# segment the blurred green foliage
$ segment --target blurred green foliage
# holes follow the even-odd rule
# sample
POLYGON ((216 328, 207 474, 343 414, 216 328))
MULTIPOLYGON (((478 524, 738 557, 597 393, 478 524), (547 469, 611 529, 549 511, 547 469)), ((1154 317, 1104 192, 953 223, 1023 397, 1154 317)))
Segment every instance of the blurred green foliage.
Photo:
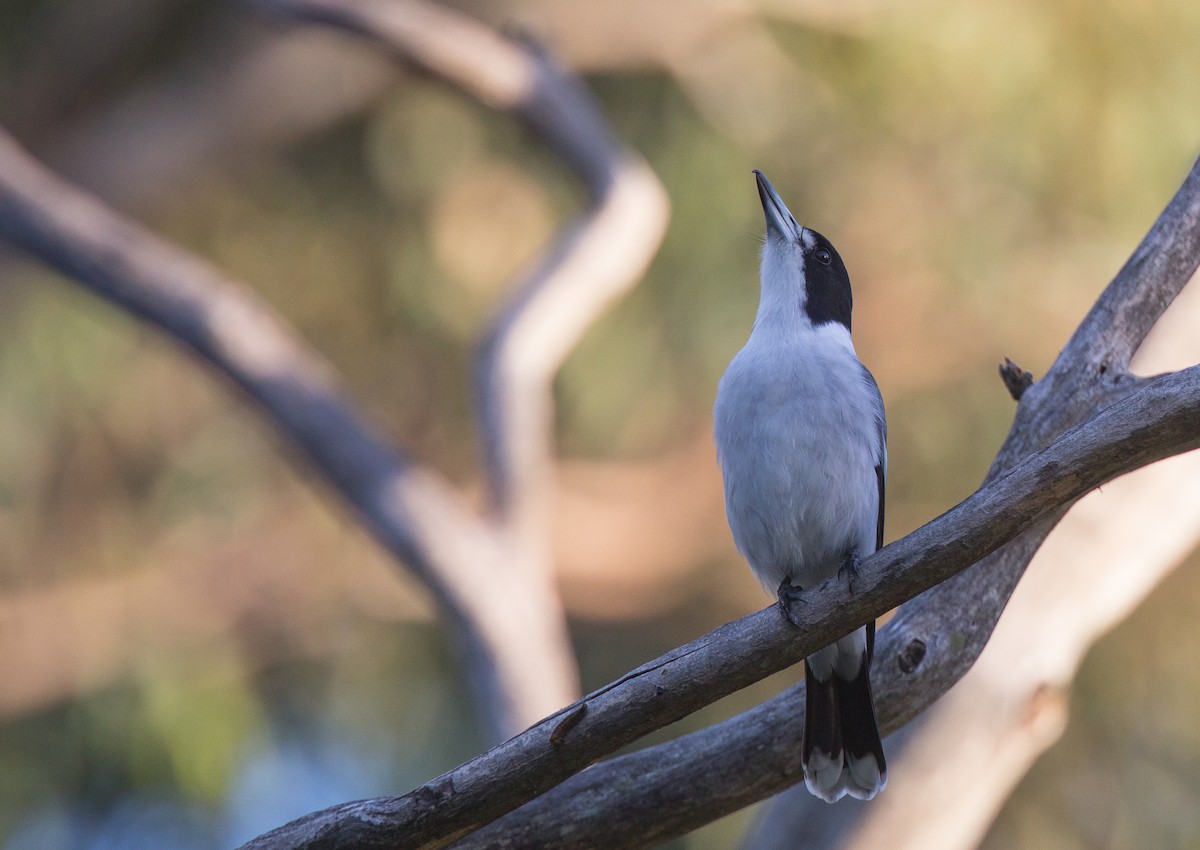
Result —
MULTIPOLYGON (((1039 374, 1157 213, 1200 148, 1200 5, 1193 1, 918 3, 795 6, 728 19, 691 58, 592 69, 588 80, 620 135, 645 156, 668 188, 674 211, 666 241, 643 284, 594 326, 557 378, 559 446, 565 458, 653 460, 705 435, 716 381, 753 321, 760 214, 749 170, 763 167, 801 218, 837 242, 855 278, 855 344, 883 387, 891 428, 888 538, 901 535, 962 498, 978 483, 1008 427, 1012 406, 994 372, 1005 354, 1039 374), (694 72, 704 55, 751 36, 771 50, 738 53, 747 84, 694 72)), ((0 285, 0 676, 35 683, 4 704, 0 728, 0 841, 31 848, 45 835, 69 835, 79 847, 118 834, 122 801, 168 798, 187 804, 177 819, 220 847, 345 797, 404 791, 479 749, 448 638, 430 622, 428 600, 410 578, 380 597, 390 566, 227 385, 126 316, 15 256, 5 256, 0 285)), ((513 122, 429 81, 403 76, 367 107, 277 142, 229 150, 146 198, 111 199, 255 289, 337 366, 354 398, 395 440, 469 489, 475 486, 478 455, 470 415, 470 347, 511 284, 579 208, 580 187, 513 122)), ((1077 686, 1068 738, 1032 772, 984 843, 999 846, 1196 847, 1200 741, 1195 728, 1198 583, 1188 568, 1095 652, 1077 686)), ((31 0, 0 7, 0 121, 65 173, 83 175, 99 126, 157 85, 187 95, 228 47, 279 35, 244 9, 169 0, 91 4, 31 0)), ((697 562, 668 617, 575 620, 585 685, 594 686, 758 603, 742 567, 724 550, 697 562)), ((745 708, 776 690, 787 673, 688 719, 689 729, 745 708)), ((750 817, 744 812, 673 846, 730 847, 750 817)), ((125 129, 162 147, 184 142, 153 121, 125 129)), ((495 21, 532 14, 518 3, 485 5, 495 21)), ((565 57, 588 33, 561 33, 565 57)))

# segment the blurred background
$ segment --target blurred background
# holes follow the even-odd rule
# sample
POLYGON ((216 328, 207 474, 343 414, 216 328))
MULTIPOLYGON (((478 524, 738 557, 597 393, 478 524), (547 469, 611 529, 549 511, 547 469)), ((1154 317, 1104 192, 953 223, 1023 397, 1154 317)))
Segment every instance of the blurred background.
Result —
MULTIPOLYGON (((890 421, 889 541, 942 512, 975 489, 1007 431, 1014 405, 995 373, 1003 355, 1039 375, 1170 197, 1200 149, 1200 8, 1194 1, 876 2, 510 0, 459 5, 502 30, 531 32, 586 78, 621 136, 644 155, 666 185, 674 208, 666 243, 643 283, 588 334, 557 380, 559 459, 555 555, 586 690, 768 601, 736 555, 725 524, 709 416, 717 379, 748 333, 757 300, 756 262, 763 221, 750 169, 763 168, 800 219, 838 244, 855 281, 855 344, 882 386, 890 421)), ((12 253, 0 256, 0 848, 228 848, 316 807, 409 789, 482 748, 453 651, 422 587, 393 565, 235 391, 169 342, 84 291, 12 253)), ((331 32, 282 25, 243 4, 169 0, 9 0, 0 6, 0 124, 50 166, 255 288, 339 369, 358 404, 399 444, 471 492, 479 482, 467 376, 472 344, 509 283, 581 204, 582 189, 516 125, 444 86, 404 72, 366 45, 331 32)), ((1075 689, 1067 734, 1019 787, 983 844, 987 847, 1200 847, 1200 570, 1186 564, 1090 655, 1075 689)), ((656 740, 745 710, 795 678, 787 672, 701 712, 656 740)), ((732 847, 753 814, 745 811, 671 844, 679 849, 732 847)))

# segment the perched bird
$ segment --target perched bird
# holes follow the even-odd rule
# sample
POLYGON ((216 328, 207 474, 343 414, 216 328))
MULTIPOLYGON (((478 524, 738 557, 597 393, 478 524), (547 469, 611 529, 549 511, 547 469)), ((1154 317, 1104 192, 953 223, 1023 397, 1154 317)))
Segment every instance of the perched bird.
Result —
MULTIPOLYGON (((760 302, 750 338, 730 363, 719 384, 714 413, 716 442, 723 475, 727 516, 737 547, 766 587, 777 592, 781 609, 792 620, 801 592, 839 574, 849 573, 851 585, 859 560, 882 546, 886 466, 886 423, 881 395, 873 376, 857 358, 850 335, 852 299, 848 272, 839 254, 824 236, 799 224, 763 174, 755 171, 766 222, 766 239, 762 250, 760 302)), ((813 794, 831 803, 846 795, 869 800, 887 784, 885 760, 874 712, 869 676, 874 637, 873 622, 806 658, 806 705, 802 758, 805 783, 813 794)))

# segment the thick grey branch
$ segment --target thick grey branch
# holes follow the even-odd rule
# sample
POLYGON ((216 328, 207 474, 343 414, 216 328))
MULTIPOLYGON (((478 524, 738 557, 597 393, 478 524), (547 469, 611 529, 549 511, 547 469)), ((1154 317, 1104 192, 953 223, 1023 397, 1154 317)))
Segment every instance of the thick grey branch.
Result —
MULTIPOLYGON (((795 784, 802 778, 800 763, 804 693, 800 685, 748 712, 704 730, 602 764, 575 776, 527 805, 452 845, 463 850, 507 845, 535 850, 647 846, 689 831, 795 784)), ((843 621, 844 612, 906 586, 914 594, 931 585, 931 571, 943 576, 977 560, 981 550, 1021 529, 1039 530, 1067 504, 1112 477, 1174 454, 1200 447, 1200 370, 1199 366, 1157 379, 1015 467, 1011 473, 986 486, 951 511, 868 559, 864 564, 871 574, 853 596, 843 587, 823 588, 810 605, 812 629, 802 640, 804 653, 881 611, 876 607, 843 621)), ((927 651, 903 646, 903 633, 889 626, 881 632, 874 670, 883 733, 893 732, 942 695, 922 685, 921 667, 933 659, 927 651)), ((1019 537, 1012 543, 1023 553, 1026 548, 1019 537)))
MULTIPOLYGON (((398 847, 436 847, 536 795, 607 753, 720 697, 798 660, 814 648, 974 563, 962 577, 949 606, 938 595, 951 581, 907 604, 879 637, 876 680, 880 719, 886 729, 896 729, 935 699, 966 671, 988 638, 1011 590, 976 578, 1001 566, 1020 573, 1068 503, 1113 475, 1196 445, 1197 371, 1193 370, 1144 383, 1112 377, 1117 399, 1136 386, 1136 392, 1000 479, 997 475, 962 505, 868 559, 854 597, 835 587, 813 595, 812 631, 797 635, 770 609, 732 623, 632 673, 585 699, 587 710, 556 748, 549 742, 565 711, 402 798, 376 800, 312 814, 250 844, 255 847, 350 847, 355 841, 383 839, 398 847), (1082 467, 1071 467, 1059 451, 1080 452, 1082 467)), ((671 820, 671 835, 763 797, 763 776, 774 790, 797 778, 793 771, 780 780, 780 762, 798 751, 798 727, 791 740, 773 730, 775 701, 739 719, 658 748, 594 768, 468 841, 479 841, 545 821, 556 807, 582 817, 567 797, 583 793, 580 805, 603 814, 590 826, 601 835, 617 821, 640 822, 646 841, 660 836, 654 822, 671 820), (743 746, 746 752, 773 752, 775 762, 746 763, 741 773, 729 773, 743 746), (587 796, 583 787, 627 789, 618 809, 613 799, 587 796), (672 814, 663 796, 671 784, 691 791, 672 814), (721 791, 709 797, 699 792, 703 777, 720 776, 721 791), (651 800, 643 818, 631 818, 627 807, 651 800), (658 772, 658 760, 675 765, 672 771, 658 772), (714 799, 737 801, 716 806, 714 799)), ((1197 166, 1138 251, 1168 251, 1181 236, 1197 229, 1197 166)), ((1164 286, 1179 291, 1199 259, 1193 242, 1192 260, 1176 263, 1164 286)), ((1128 333, 1139 341, 1149 326, 1122 325, 1116 312, 1109 328, 1094 323, 1092 333, 1128 333)), ((1068 399, 1056 399, 1062 420, 1077 417, 1068 399)), ((794 695, 783 698, 791 719, 801 717, 794 695)))
MULTIPOLYGON (((736 621, 666 656, 582 701, 588 706, 556 747, 549 741, 567 710, 402 799, 369 801, 311 815, 247 844, 246 848, 348 848, 372 840, 397 848, 434 847, 486 820, 515 797, 530 797, 605 753, 753 681, 793 663, 842 633, 947 579, 1105 480, 1156 460, 1200 445, 1200 366, 1154 380, 912 534, 865 560, 853 592, 835 581, 810 594, 808 630, 793 630, 773 607, 736 621)), ((462 846, 483 846, 519 828, 558 834, 546 821, 561 812, 566 824, 599 806, 605 826, 598 844, 548 844, 544 846, 621 846, 632 837, 607 831, 629 821, 631 800, 645 798, 655 821, 683 831, 784 787, 796 778, 799 726, 798 693, 785 698, 797 746, 784 730, 773 755, 761 756, 768 739, 759 738, 746 755, 738 774, 707 761, 713 740, 735 749, 748 729, 770 729, 759 721, 774 703, 720 726, 638 754, 601 765, 544 796, 515 814, 516 824, 503 819, 462 846), (672 764, 678 786, 690 788, 687 806, 657 796, 670 781, 657 781, 672 764), (720 803, 700 793, 695 783, 699 774, 721 777, 720 803), (626 794, 619 818, 591 795, 618 793, 626 794), (694 768, 698 757, 706 767, 687 778, 680 774, 694 768)), ((910 686, 923 661, 909 650, 910 665, 884 664, 876 674, 879 685, 885 730, 898 728, 937 696, 910 686)), ((876 657, 896 659, 898 646, 876 657)), ((535 841, 524 833, 514 847, 535 841)), ((652 828, 646 840, 662 837, 652 828)))
MULTIPOLYGON (((1143 381, 1128 372, 1130 355, 1138 349, 1149 331, 1193 275, 1200 260, 1200 165, 1197 161, 1171 201, 1072 336, 1045 377, 1022 392, 1015 421, 985 480, 993 480, 1021 459, 1138 387, 1143 381)), ((927 656, 916 684, 935 697, 943 693, 969 670, 988 642, 1000 616, 1029 563, 1066 508, 1064 508, 969 570, 902 607, 883 634, 877 651, 905 665, 913 654, 927 656)), ((897 695, 875 691, 883 715, 895 709, 897 695)), ((831 817, 829 810, 821 810, 821 820, 831 817)))
POLYGON ((1195 272, 1200 256, 1200 164, 1199 160, 1155 223, 1085 317, 1044 378, 1034 384, 1021 396, 1017 417, 989 475, 995 475, 1032 450, 1041 447, 1099 407, 1126 392, 1137 381, 1128 371, 1130 360, 1152 327, 1195 272))
POLYGON ((1063 350, 1047 377, 1070 372, 1083 372, 1085 378, 1094 379, 1109 373, 1119 374, 1128 371, 1131 359, 1148 333, 1196 270, 1200 247, 1200 167, 1193 166, 1182 186, 1088 314, 1063 350))

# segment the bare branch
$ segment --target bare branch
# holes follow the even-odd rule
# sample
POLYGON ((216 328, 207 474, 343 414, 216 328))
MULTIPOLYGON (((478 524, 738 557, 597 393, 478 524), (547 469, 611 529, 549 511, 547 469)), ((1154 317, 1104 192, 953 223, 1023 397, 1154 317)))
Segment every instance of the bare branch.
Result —
MULTIPOLYGON (((574 707, 404 798, 347 804, 331 814, 318 813, 253 842, 251 846, 372 846, 439 846, 522 802, 626 742, 805 655, 826 641, 944 579, 992 551, 959 579, 947 582, 906 607, 881 636, 877 656, 882 723, 891 729, 918 713, 973 664, 1030 557, 1071 500, 1112 476, 1197 444, 1199 381, 1196 368, 1151 380, 1129 376, 1123 347, 1099 344, 1099 336, 1124 333, 1130 352, 1196 266, 1199 205, 1196 170, 1138 250, 1047 377, 1023 394, 1015 427, 984 487, 957 508, 868 559, 853 594, 833 584, 814 598, 811 629, 797 635, 770 609, 737 622, 624 678, 574 707), (490 761, 510 771, 472 774, 490 761)), ((439 601, 466 619, 467 636, 523 617, 519 605, 471 622, 472 576, 498 568, 496 530, 464 513, 444 484, 384 447, 348 410, 323 363, 283 330, 265 306, 246 299, 219 274, 54 180, 7 140, 0 137, 0 232, 131 311, 172 331, 240 384, 279 419, 301 414, 321 427, 284 429, 339 487, 366 486, 352 501, 384 542, 414 558, 425 555, 412 528, 456 529, 449 544, 472 567, 445 582, 439 601), (328 430, 348 432, 365 440, 324 444, 328 430), (391 542, 381 519, 412 524, 391 542), (246 327, 267 328, 261 337, 238 332, 246 327)), ((484 841, 498 829, 513 835, 551 834, 564 822, 577 830, 554 846, 610 846, 614 828, 632 844, 676 835, 796 779, 799 701, 787 693, 732 721, 591 770, 467 841, 484 841)), ((456 43, 486 47, 453 32, 428 42, 418 59, 432 69, 456 43)), ((480 93, 502 104, 528 82, 519 74, 492 77, 480 93)), ((449 72, 470 75, 471 57, 450 55, 449 72)), ((421 6, 403 4, 415 14, 392 23, 401 27, 421 18, 421 6)), ((497 451, 497 468, 523 454, 497 451)), ((483 658, 490 648, 485 638, 475 640, 483 658)))
POLYGON ((551 410, 550 381, 575 343, 603 310, 641 277, 661 242, 667 221, 667 199, 661 185, 642 160, 618 142, 585 88, 555 66, 546 54, 520 47, 445 9, 412 0, 382 4, 355 0, 263 0, 265 6, 297 20, 326 23, 365 36, 421 68, 445 78, 484 101, 521 119, 576 170, 588 190, 591 208, 580 223, 565 228, 538 268, 516 288, 508 306, 500 312, 477 351, 477 393, 494 506, 530 549, 545 541, 549 480, 551 410))
POLYGON ((1200 511, 1194 483, 1200 479, 1200 458, 1195 453, 1170 459, 1112 483, 1078 503, 1040 549, 981 658, 953 690, 921 717, 911 743, 895 762, 896 796, 867 811, 851 840, 860 847, 877 847, 885 834, 892 848, 960 848, 976 846, 1004 801, 1035 759, 1061 736, 1067 721, 1067 688, 1087 650, 1098 637, 1130 613, 1195 545, 1200 511))
MULTIPOLYGON (((985 480, 994 480, 1020 459, 1140 386, 1144 381, 1128 371, 1130 359, 1159 318, 1191 278, 1200 262, 1200 164, 1197 160, 1178 191, 1067 343, 1047 375, 1021 393, 1017 417, 985 480)), ((905 606, 882 633, 876 657, 893 658, 902 666, 915 654, 923 658, 921 687, 939 696, 967 672, 986 646, 1008 600, 1034 554, 1061 516, 1061 512, 967 571, 905 606)), ((892 711, 894 695, 875 690, 883 714, 892 711)))
POLYGON ((119 215, 94 197, 73 188, 44 169, 5 134, 0 134, 0 235, 191 348, 220 373, 232 380, 264 408, 274 424, 354 507, 381 543, 414 569, 465 633, 467 640, 483 640, 471 607, 472 581, 484 577, 484 566, 450 569, 465 553, 490 548, 489 531, 466 512, 441 478, 413 466, 403 454, 390 448, 355 412, 338 385, 327 362, 297 339, 268 306, 208 265, 119 215), (438 536, 446 525, 463 529, 465 540, 446 545, 438 536))
MULTIPOLYGON (((1200 369, 1144 381, 1110 376, 1119 398, 1103 409, 1087 405, 1090 418, 1039 453, 1017 462, 951 511, 867 559, 853 595, 837 585, 812 594, 811 629, 798 635, 771 609, 743 618, 638 670, 584 700, 589 708, 559 747, 550 746, 557 715, 401 799, 367 801, 369 818, 344 807, 307 816, 247 845, 256 848, 297 846, 305 836, 323 836, 313 847, 344 847, 373 835, 400 847, 436 847, 547 789, 603 755, 730 692, 794 662, 821 645, 974 564, 970 571, 906 604, 881 635, 876 651, 876 690, 881 726, 892 731, 918 714, 964 674, 983 647, 1022 570, 1065 509, 1076 498, 1111 477, 1200 444, 1195 426, 1200 414, 1200 369), (994 571, 1002 574, 996 586, 978 576, 994 571)), ((617 826, 631 831, 620 840, 644 842, 683 832, 779 790, 798 779, 799 693, 790 693, 720 726, 595 767, 463 842, 463 846, 485 846, 489 836, 555 834, 555 824, 576 823, 572 834, 601 842, 544 846, 613 846, 617 826), (720 792, 707 796, 700 784, 716 776, 720 792), (792 725, 778 728, 781 716, 792 725)), ((1166 250, 1200 223, 1198 165, 1138 251, 1166 250)), ((1192 244, 1192 261, 1175 264, 1162 286, 1180 289, 1200 261, 1200 245, 1192 244)), ((1063 420, 1079 418, 1071 399, 1054 399, 1063 420)))
MULTIPOLYGON (((1200 444, 1200 366, 1154 380, 980 490, 952 510, 865 560, 853 593, 835 580, 814 592, 806 609, 811 626, 802 632, 791 628, 773 607, 741 619, 671 653, 583 700, 588 708, 557 747, 549 742, 565 711, 404 798, 376 800, 311 815, 247 844, 246 848, 347 847, 369 838, 397 847, 436 847, 518 799, 528 799, 603 754, 803 657, 830 640, 944 580, 1115 475, 1200 444), (320 843, 305 844, 319 833, 320 843)), ((760 739, 750 748, 769 763, 730 754, 714 764, 712 746, 735 750, 751 728, 762 732, 761 713, 778 711, 765 706, 715 728, 596 767, 545 795, 515 815, 517 823, 504 820, 468 839, 463 846, 486 846, 500 834, 525 829, 556 835, 553 822, 576 823, 589 811, 603 812, 593 825, 603 837, 596 846, 625 846, 633 834, 612 835, 617 821, 649 840, 661 838, 658 828, 684 831, 783 788, 798 777, 799 693, 785 696, 797 746, 784 730, 775 745, 760 739), (706 797, 696 783, 704 776, 720 776, 720 801, 706 797), (685 806, 661 798, 672 783, 694 796, 685 806), (647 800, 644 821, 629 813, 634 797, 647 800), (620 818, 605 804, 624 794, 620 818)), ((909 685, 922 665, 919 658, 910 669, 886 663, 878 674, 880 690, 893 698, 881 702, 883 727, 890 731, 910 719, 937 696, 909 685)))
MULTIPOLYGON (((482 597, 477 591, 503 559, 503 548, 493 529, 466 511, 443 479, 412 464, 403 454, 390 448, 355 411, 338 385, 328 364, 296 338, 266 305, 208 265, 154 235, 47 172, 6 135, 0 133, 0 235, 77 280, 97 294, 169 333, 245 390, 266 411, 270 420, 353 506, 364 523, 387 549, 405 561, 429 588, 455 626, 485 693, 502 714, 497 726, 512 724, 510 711, 520 690, 494 662, 500 642, 513 634, 528 634, 538 612, 530 607, 541 602, 509 586, 482 597)), ((509 666, 519 671, 529 658, 524 655, 509 666)), ((534 633, 530 642, 544 642, 547 636, 534 633)))
MULTIPOLYGON (((476 392, 492 504, 510 552, 501 567, 541 600, 543 629, 558 628, 548 645, 567 646, 559 601, 550 586, 549 519, 551 496, 552 380, 565 357, 605 308, 639 281, 664 236, 669 211, 665 191, 643 160, 618 142, 587 90, 542 52, 510 42, 458 13, 417 0, 383 3, 366 0, 267 0, 261 5, 300 21, 325 23, 364 36, 409 62, 518 117, 574 169, 588 190, 590 207, 582 220, 563 229, 555 243, 497 316, 476 353, 476 392)), ((578 692, 573 661, 564 658, 537 663, 526 653, 523 669, 534 670, 562 705, 578 692)), ((538 715, 523 714, 524 725, 538 715)))
MULTIPOLYGON (((346 39, 316 28, 285 33, 256 31, 244 27, 234 39, 209 38, 188 58, 140 81, 101 110, 72 116, 71 127, 48 147, 36 146, 40 158, 58 173, 122 209, 135 202, 142 208, 170 199, 196 179, 252 152, 273 151, 361 112, 393 87, 400 74, 392 61, 367 49, 347 50, 346 39)), ((59 52, 52 61, 65 65, 59 52)))
POLYGON ((598 313, 639 279, 666 231, 667 204, 662 187, 642 161, 618 143, 584 88, 537 51, 512 43, 457 12, 413 0, 397 3, 279 0, 269 5, 292 16, 325 21, 367 36, 392 52, 526 122, 578 172, 591 194, 592 206, 582 222, 570 226, 498 319, 481 350, 481 415, 500 523, 470 515, 438 476, 414 465, 371 432, 339 390, 327 365, 289 332, 272 312, 217 272, 125 220, 43 171, 10 140, 0 140, 0 167, 5 170, 2 232, 42 259, 87 283, 97 293, 176 336, 250 393, 327 478, 349 499, 381 542, 411 565, 447 612, 463 645, 493 735, 502 738, 577 694, 577 674, 549 564, 550 380, 564 357, 598 313))
MULTIPOLYGON (((517 846, 532 848, 635 847, 650 844, 688 831, 785 788, 801 779, 799 757, 803 709, 802 688, 796 688, 741 716, 683 738, 596 766, 454 846, 485 849, 503 836, 517 846)), ((963 565, 978 559, 975 543, 988 526, 1009 526, 1015 514, 1024 514, 1023 527, 1036 529, 1063 506, 1109 478, 1119 465, 1126 472, 1160 457, 1200 446, 1200 434, 1187 432, 1200 424, 1200 367, 1160 378, 1016 466, 1011 473, 977 492, 961 505, 868 560, 872 576, 858 592, 871 595, 901 574, 908 581, 943 559, 963 565), (915 537, 928 541, 919 561, 904 563, 900 553, 887 557, 892 548, 908 548, 915 537), (1147 422, 1156 412, 1168 409, 1161 430, 1147 422), (1158 442, 1159 446, 1142 460, 1133 457, 1158 442)), ((877 655, 873 677, 878 679, 883 732, 894 731, 941 696, 915 685, 921 665, 907 671, 899 665, 893 639, 890 653, 877 655)), ((826 597, 814 603, 811 649, 851 626, 825 629, 826 597)), ((839 586, 832 606, 850 607, 852 595, 839 586)))
POLYGON ((1132 358, 1153 327, 1195 272, 1200 251, 1200 163, 1196 163, 1179 190, 1078 328, 1050 371, 1048 377, 1070 372, 1083 372, 1091 378, 1108 373, 1128 372, 1132 358))
MULTIPOLYGON (((890 744, 890 790, 869 806, 841 810, 857 817, 813 840, 814 827, 834 826, 837 812, 796 787, 772 799, 743 850, 783 850, 794 847, 797 835, 806 835, 806 847, 877 847, 949 850, 976 846, 1012 790, 1036 758, 1061 736, 1067 721, 1067 693, 1081 661, 1099 636, 1127 617, 1200 540, 1200 452, 1168 459, 1110 483, 1080 499, 1039 549, 979 660, 952 690, 904 730, 905 741, 890 744)), ((1193 278, 1141 346, 1131 366, 1141 372, 1170 369, 1200 360, 1200 339, 1192 331, 1200 317, 1200 281, 1193 278)))
POLYGON ((1014 425, 988 476, 994 476, 1030 450, 1044 446, 1057 435, 1081 421, 1096 408, 1120 396, 1137 382, 1128 369, 1131 358, 1155 323, 1195 272, 1200 254, 1200 164, 1198 160, 1155 223, 1080 324, 1045 377, 1023 392, 1014 425))
MULTIPOLYGON (((1108 334, 1125 339, 1121 346, 1134 351, 1149 331, 1148 310, 1156 319, 1191 277, 1200 261, 1200 162, 1196 162, 1176 194, 1132 255, 1136 258, 1166 257, 1170 262, 1129 261, 1102 295, 1046 377, 1023 392, 1014 424, 986 479, 995 480, 1023 458, 1146 383, 1123 369, 1100 369, 1087 355, 1111 344, 1099 340, 1108 334), (1137 287, 1144 275, 1144 285, 1158 294, 1153 300, 1140 300, 1131 294, 1137 287), (1122 304, 1138 315, 1125 317, 1122 304)), ((887 663, 901 663, 914 652, 927 653, 913 687, 935 696, 947 691, 969 668, 985 646, 1000 615, 1031 557, 1059 517, 1055 516, 957 578, 942 584, 913 604, 905 605, 881 633, 876 657, 887 663)), ((893 711, 897 695, 875 691, 883 715, 893 711)))

